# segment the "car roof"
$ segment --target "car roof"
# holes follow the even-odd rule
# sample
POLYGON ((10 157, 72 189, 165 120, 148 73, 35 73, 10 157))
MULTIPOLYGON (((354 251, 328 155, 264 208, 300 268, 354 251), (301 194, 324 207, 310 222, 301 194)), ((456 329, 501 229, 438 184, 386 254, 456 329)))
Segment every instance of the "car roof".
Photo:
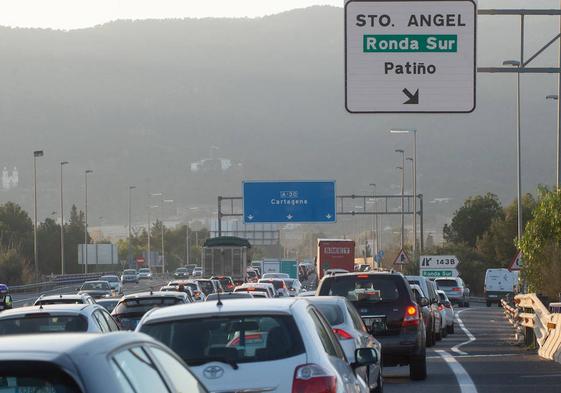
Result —
POLYGON ((184 292, 164 291, 147 291, 149 292, 144 292, 131 294, 123 296, 121 299, 125 300, 138 299, 159 298, 166 297, 184 297, 185 293, 184 292))
POLYGON ((64 299, 73 299, 80 300, 85 297, 89 296, 89 295, 85 293, 80 293, 82 294, 56 294, 48 295, 44 294, 40 296, 37 300, 45 300, 64 299))
POLYGON ((314 304, 335 304, 344 303, 346 302, 346 298, 339 296, 311 296, 306 298, 306 300, 314 304))
POLYGON ((29 353, 31 358, 34 354, 40 353, 44 354, 53 353, 52 359, 55 359, 66 354, 70 355, 106 353, 118 347, 129 343, 141 341, 154 343, 156 341, 143 333, 124 332, 115 332, 102 334, 96 333, 79 334, 73 333, 63 333, 63 340, 60 333, 50 333, 23 335, 12 335, 0 337, 0 348, 2 348, 0 355, 1 360, 4 353, 20 353, 24 352, 29 353))
POLYGON ((0 313, 0 319, 7 317, 22 315, 38 313, 73 313, 78 314, 80 313, 89 307, 95 307, 95 304, 56 304, 52 305, 32 306, 22 307, 5 310, 0 313))
POLYGON ((89 280, 91 281, 86 281, 82 284, 93 283, 103 283, 108 281, 102 280, 89 280))
POLYGON ((146 316, 146 320, 157 320, 182 319, 185 317, 194 317, 198 315, 205 316, 212 315, 217 316, 221 314, 238 314, 271 313, 278 313, 291 314, 291 308, 295 303, 307 300, 301 298, 265 299, 254 299, 238 299, 241 301, 224 303, 222 306, 218 306, 216 301, 203 302, 172 306, 163 308, 154 309, 146 316))

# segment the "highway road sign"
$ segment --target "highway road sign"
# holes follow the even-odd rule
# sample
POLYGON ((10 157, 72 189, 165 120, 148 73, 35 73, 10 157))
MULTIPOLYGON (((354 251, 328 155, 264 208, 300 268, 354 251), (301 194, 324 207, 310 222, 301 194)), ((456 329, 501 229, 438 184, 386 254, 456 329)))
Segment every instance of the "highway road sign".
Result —
POLYGON ((522 253, 523 252, 519 251, 514 258, 511 263, 508 269, 510 270, 508 271, 519 271, 522 269, 523 265, 522 253))
POLYGON ((425 269, 430 270, 436 270, 440 269, 445 270, 456 269, 460 262, 456 256, 452 255, 422 255, 420 259, 420 266, 421 270, 425 269))
POLYGON ((454 278, 459 276, 459 275, 458 271, 454 269, 446 270, 442 269, 434 270, 425 269, 421 269, 421 275, 424 277, 435 278, 454 277, 454 278))
POLYGON ((244 181, 243 186, 243 210, 245 223, 294 223, 315 222, 330 223, 336 221, 336 198, 334 181, 244 181))
POLYGON ((399 253, 394 262, 394 264, 399 265, 404 265, 409 263, 410 261, 408 256, 404 250, 402 248, 399 253))
POLYGON ((345 7, 345 61, 346 109, 352 113, 444 113, 466 113, 475 110, 476 44, 476 20, 477 6, 473 0, 401 1, 397 0, 347 0, 345 7))

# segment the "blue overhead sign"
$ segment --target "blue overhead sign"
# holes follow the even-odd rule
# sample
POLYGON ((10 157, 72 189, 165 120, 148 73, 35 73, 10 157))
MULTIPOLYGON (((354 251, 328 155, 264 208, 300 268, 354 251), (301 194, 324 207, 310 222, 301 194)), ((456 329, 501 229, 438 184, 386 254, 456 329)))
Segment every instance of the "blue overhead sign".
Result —
POLYGON ((328 223, 336 221, 336 204, 335 181, 244 181, 243 186, 243 207, 245 223, 290 223, 321 222, 328 223))

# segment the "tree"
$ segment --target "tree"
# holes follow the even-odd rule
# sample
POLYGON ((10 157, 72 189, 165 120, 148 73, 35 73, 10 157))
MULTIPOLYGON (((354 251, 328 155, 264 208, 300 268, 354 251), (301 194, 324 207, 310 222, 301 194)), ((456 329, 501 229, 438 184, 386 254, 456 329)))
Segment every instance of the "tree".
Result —
POLYGON ((540 189, 540 194, 537 205, 533 212, 533 217, 526 226, 521 240, 518 245, 523 254, 523 275, 527 280, 531 291, 540 292, 555 299, 561 291, 561 191, 550 191, 546 189, 540 189))
POLYGON ((42 274, 56 274, 60 273, 61 266, 60 265, 61 258, 60 249, 60 226, 52 218, 47 218, 44 223, 40 223, 38 227, 37 234, 39 263, 39 269, 42 274))
POLYGON ((471 247, 475 247, 477 241, 488 229, 494 220, 504 215, 501 204, 496 195, 488 193, 482 196, 469 197, 461 208, 456 211, 450 225, 445 225, 443 229, 443 235, 445 240, 450 243, 465 243, 471 247))
MULTIPOLYGON (((505 208, 503 216, 495 219, 482 237, 477 240, 477 249, 485 260, 494 267, 507 267, 517 252, 517 248, 515 244, 517 236, 517 202, 516 200, 505 208)), ((532 212, 536 205, 534 197, 530 194, 525 194, 522 199, 522 206, 523 226, 531 218, 532 212)))
POLYGON ((32 276, 28 261, 24 261, 21 256, 17 251, 18 250, 12 248, 8 250, 0 250, 0 282, 8 283, 12 285, 22 284, 28 281, 32 276))
MULTIPOLYGON (((69 223, 64 225, 65 241, 64 247, 65 255, 65 273, 79 273, 83 270, 83 266, 78 264, 78 245, 84 243, 85 237, 85 217, 83 211, 78 211, 77 207, 74 204, 71 209, 70 218, 69 223)), ((88 234, 88 244, 91 240, 88 234)))
POLYGON ((0 206, 0 247, 4 249, 16 249, 25 257, 30 259, 33 255, 33 225, 31 220, 27 213, 19 205, 9 202, 0 206))

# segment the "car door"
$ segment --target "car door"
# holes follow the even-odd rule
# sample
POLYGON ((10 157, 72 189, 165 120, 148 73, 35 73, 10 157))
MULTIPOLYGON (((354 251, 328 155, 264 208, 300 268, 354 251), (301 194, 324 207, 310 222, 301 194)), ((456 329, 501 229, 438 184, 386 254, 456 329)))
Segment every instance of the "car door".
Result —
POLYGON ((346 392, 350 393, 352 392, 357 393, 362 392, 366 385, 362 380, 362 384, 352 370, 337 339, 333 333, 328 323, 321 314, 315 307, 309 307, 309 313, 323 346, 331 364, 337 372, 346 392))

